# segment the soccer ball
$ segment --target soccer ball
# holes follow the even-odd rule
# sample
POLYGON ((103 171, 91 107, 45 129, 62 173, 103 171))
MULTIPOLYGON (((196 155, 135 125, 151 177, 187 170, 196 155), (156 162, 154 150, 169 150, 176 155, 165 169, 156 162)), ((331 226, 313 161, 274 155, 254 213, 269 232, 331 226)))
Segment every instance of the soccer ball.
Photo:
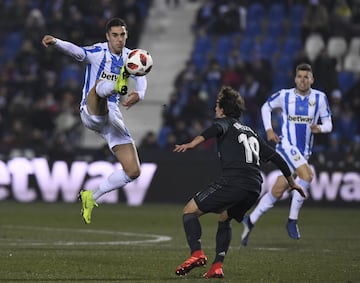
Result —
POLYGON ((132 75, 139 76, 143 76, 149 73, 153 65, 153 60, 149 52, 145 50, 141 49, 135 49, 131 51, 130 52, 125 61, 125 66, 127 71, 132 75))

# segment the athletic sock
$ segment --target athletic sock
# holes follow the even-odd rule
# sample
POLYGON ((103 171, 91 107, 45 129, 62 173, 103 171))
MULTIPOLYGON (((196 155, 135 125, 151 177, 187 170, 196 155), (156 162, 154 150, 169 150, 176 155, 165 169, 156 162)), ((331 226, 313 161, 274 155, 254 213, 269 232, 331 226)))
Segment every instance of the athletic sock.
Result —
POLYGON ((201 250, 201 237, 202 231, 199 219, 198 218, 195 214, 191 213, 187 214, 183 214, 183 224, 186 236, 187 241, 191 251, 192 254, 194 251, 201 250))
POLYGON ((261 198, 255 209, 251 212, 250 216, 250 220, 252 224, 255 224, 261 216, 274 206, 274 203, 278 200, 272 195, 271 191, 269 191, 261 198))
POLYGON ((126 184, 132 181, 126 174, 124 170, 120 169, 119 169, 117 170, 116 170, 108 177, 102 182, 97 190, 94 190, 93 195, 94 200, 96 200, 100 198, 100 197, 108 192, 118 189, 122 187, 126 184))
POLYGON ((216 255, 214 260, 213 263, 218 262, 223 262, 226 254, 230 245, 230 244, 232 237, 232 229, 230 221, 226 221, 224 222, 218 222, 218 227, 216 237, 216 255))
MULTIPOLYGON (((300 209, 305 199, 296 191, 294 190, 293 192, 290 209, 289 218, 290 219, 297 220, 300 209)), ((310 183, 302 179, 298 178, 297 177, 297 182, 303 189, 306 195, 310 186, 310 183)))

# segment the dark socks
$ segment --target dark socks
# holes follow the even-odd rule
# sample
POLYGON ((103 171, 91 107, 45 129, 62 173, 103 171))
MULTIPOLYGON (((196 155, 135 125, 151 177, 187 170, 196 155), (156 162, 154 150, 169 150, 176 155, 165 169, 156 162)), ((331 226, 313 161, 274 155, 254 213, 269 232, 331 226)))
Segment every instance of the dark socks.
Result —
POLYGON ((187 241, 190 248, 191 252, 192 253, 197 250, 201 250, 201 236, 202 232, 200 222, 198 218, 195 214, 184 214, 183 217, 183 223, 187 241))
POLYGON ((223 262, 226 254, 230 245, 230 244, 232 237, 232 229, 230 221, 227 221, 223 222, 218 222, 218 227, 216 237, 216 256, 213 263, 218 262, 223 262))

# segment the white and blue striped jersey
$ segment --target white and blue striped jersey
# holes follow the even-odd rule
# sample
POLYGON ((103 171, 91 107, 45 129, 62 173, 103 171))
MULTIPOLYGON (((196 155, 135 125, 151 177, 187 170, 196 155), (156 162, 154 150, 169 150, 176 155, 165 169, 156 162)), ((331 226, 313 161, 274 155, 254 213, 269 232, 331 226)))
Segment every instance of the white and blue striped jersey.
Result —
MULTIPOLYGON (((106 42, 93 44, 92 46, 80 47, 69 42, 57 39, 55 46, 66 54, 71 56, 78 61, 86 63, 86 67, 82 97, 81 106, 85 106, 88 93, 98 79, 111 81, 115 83, 120 73, 121 68, 124 64, 125 59, 131 50, 125 47, 123 49, 121 55, 116 55, 111 53, 108 47, 108 43, 106 42)), ((136 90, 139 94, 139 98, 143 100, 147 85, 147 81, 145 76, 130 76, 135 80, 136 90)), ((108 97, 108 101, 111 102, 117 103, 118 94, 113 95, 108 97)))
POLYGON ((318 123, 319 119, 327 119, 331 118, 331 113, 328 101, 326 95, 322 92, 311 88, 309 95, 303 96, 297 94, 295 88, 291 89, 283 89, 271 95, 265 103, 262 112, 265 130, 271 128, 271 121, 267 121, 266 117, 271 117, 271 111, 276 108, 280 108, 282 111, 281 116, 282 114, 281 136, 280 137, 282 146, 296 146, 304 157, 308 157, 311 155, 314 135, 311 131, 310 126, 318 123))

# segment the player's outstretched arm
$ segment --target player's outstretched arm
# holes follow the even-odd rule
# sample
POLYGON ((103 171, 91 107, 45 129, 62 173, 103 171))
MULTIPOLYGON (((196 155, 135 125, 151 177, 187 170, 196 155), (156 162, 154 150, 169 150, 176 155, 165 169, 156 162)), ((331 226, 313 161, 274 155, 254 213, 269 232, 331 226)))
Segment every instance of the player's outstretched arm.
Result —
POLYGON ((59 50, 65 54, 70 56, 80 62, 84 60, 86 58, 86 54, 83 48, 80 47, 70 42, 64 41, 60 39, 54 37, 50 35, 45 35, 42 40, 42 43, 44 47, 54 46, 59 50))
POLYGON ((204 141, 205 141, 205 138, 202 136, 197 136, 189 143, 187 143, 179 145, 175 145, 173 152, 184 152, 189 149, 193 149, 194 148, 204 141))

